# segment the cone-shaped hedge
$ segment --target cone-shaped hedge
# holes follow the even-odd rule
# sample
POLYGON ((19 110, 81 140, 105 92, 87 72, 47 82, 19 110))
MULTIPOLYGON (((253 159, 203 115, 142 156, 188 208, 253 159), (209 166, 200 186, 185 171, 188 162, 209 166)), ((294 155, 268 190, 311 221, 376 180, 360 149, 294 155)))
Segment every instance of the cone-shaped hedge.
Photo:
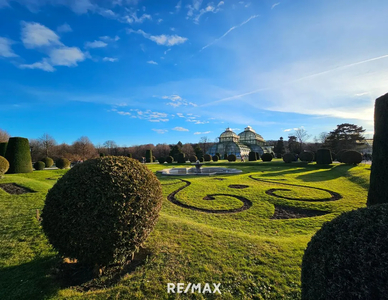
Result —
POLYGON ((33 166, 35 170, 43 170, 45 167, 45 163, 42 161, 39 161, 35 162, 33 166))
POLYGON ((370 184, 367 203, 367 206, 382 203, 388 203, 388 128, 388 124, 387 120, 388 116, 388 93, 376 99, 375 103, 373 147, 371 172, 370 177, 370 184))
POLYGON ((20 173, 29 173, 33 171, 30 151, 29 142, 27 138, 17 137, 11 137, 8 142, 5 157, 8 161, 10 165, 9 169, 7 173, 11 174, 20 173))
POLYGON ((53 158, 52 160, 50 157, 46 157, 40 160, 45 163, 45 167, 48 168, 53 166, 54 164, 53 158))
POLYGON ((177 162, 180 163, 184 163, 186 162, 185 153, 179 153, 178 156, 178 158, 177 162))
POLYGON ((316 160, 317 164, 332 164, 332 160, 331 151, 328 149, 318 149, 317 152, 316 156, 316 160))
POLYGON ((153 162, 153 159, 152 150, 146 150, 146 156, 145 156, 146 158, 146 162, 149 163, 153 162))
POLYGON ((124 264, 146 239, 156 223, 163 199, 162 189, 159 181, 153 173, 145 166, 136 160, 122 156, 109 156, 102 158, 88 160, 71 168, 48 192, 42 214, 42 227, 53 247, 63 256, 77 259, 82 263, 90 265, 106 266, 112 263, 124 264))
POLYGON ((325 223, 322 227, 313 237, 308 245, 303 258, 301 275, 302 291, 302 299, 312 299, 316 300, 325 299, 387 299, 388 291, 388 204, 383 204, 347 212, 329 222, 325 223))
POLYGON ((4 157, 6 152, 7 144, 9 143, 5 142, 1 142, 3 143, 0 143, 0 156, 3 156, 4 157))
POLYGON ((2 156, 0 156, 0 177, 1 179, 1 175, 5 174, 8 171, 9 167, 9 162, 2 156))

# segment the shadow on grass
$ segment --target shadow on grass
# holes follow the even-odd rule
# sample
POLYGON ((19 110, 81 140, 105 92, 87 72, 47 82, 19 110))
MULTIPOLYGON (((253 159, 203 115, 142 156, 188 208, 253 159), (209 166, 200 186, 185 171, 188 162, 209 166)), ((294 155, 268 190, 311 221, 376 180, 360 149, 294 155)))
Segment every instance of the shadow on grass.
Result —
POLYGON ((12 300, 16 299, 20 300, 27 299, 41 300, 49 298, 49 296, 55 295, 60 288, 55 283, 51 276, 49 276, 50 270, 57 260, 55 257, 47 257, 33 260, 33 261, 19 265, 0 269, 0 299, 5 300, 7 299, 12 300))
POLYGON ((299 179, 305 182, 314 182, 331 180, 335 179, 339 177, 346 176, 347 172, 352 168, 356 166, 352 165, 329 165, 325 168, 324 168, 317 167, 317 172, 299 175, 296 179, 299 179), (318 171, 323 169, 328 169, 324 171, 318 171))

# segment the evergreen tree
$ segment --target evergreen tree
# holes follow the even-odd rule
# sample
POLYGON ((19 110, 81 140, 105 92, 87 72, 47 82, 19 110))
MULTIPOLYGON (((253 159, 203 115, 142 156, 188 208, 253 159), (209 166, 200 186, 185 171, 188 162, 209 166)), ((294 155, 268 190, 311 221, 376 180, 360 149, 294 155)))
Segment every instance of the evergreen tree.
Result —
POLYGON ((280 138, 275 145, 274 150, 275 153, 278 154, 283 154, 285 153, 285 149, 284 144, 283 137, 280 137, 280 138))
POLYGON ((336 129, 330 132, 326 138, 326 146, 336 153, 343 149, 347 149, 352 150, 358 145, 362 145, 364 143, 365 139, 362 133, 366 130, 361 127, 354 124, 344 123, 343 124, 337 125, 336 129))

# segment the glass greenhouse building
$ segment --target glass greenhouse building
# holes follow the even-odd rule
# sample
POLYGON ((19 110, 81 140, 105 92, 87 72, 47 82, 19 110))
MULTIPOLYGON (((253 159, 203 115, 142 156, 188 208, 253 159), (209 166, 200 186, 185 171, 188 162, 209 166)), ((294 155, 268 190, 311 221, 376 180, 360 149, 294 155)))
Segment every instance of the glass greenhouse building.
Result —
POLYGON ((213 156, 218 152, 222 157, 225 155, 235 154, 238 159, 242 159, 247 160, 249 155, 251 151, 259 153, 261 157, 261 155, 266 152, 271 153, 273 150, 271 146, 266 146, 265 141, 262 136, 258 134, 248 125, 244 130, 244 131, 239 134, 234 133, 231 128, 227 128, 219 137, 219 142, 211 147, 206 153, 213 156))

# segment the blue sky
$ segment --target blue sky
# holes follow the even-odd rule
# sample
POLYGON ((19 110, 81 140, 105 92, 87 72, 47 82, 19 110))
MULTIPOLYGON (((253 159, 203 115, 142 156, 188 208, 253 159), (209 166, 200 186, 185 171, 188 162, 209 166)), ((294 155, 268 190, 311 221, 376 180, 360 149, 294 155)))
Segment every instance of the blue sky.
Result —
POLYGON ((266 139, 277 139, 281 136, 286 137, 296 128, 304 127, 312 137, 333 130, 338 124, 348 122, 364 126, 369 137, 373 132, 374 99, 388 91, 388 21, 386 17, 388 2, 381 0, 337 0, 315 1, 308 0, 214 1, 189 0, 185 1, 109 0, 0 0, 0 127, 14 136, 37 138, 47 132, 59 142, 71 143, 81 136, 87 136, 96 144, 111 140, 126 146, 149 143, 198 142, 203 135, 213 140, 229 126, 238 133, 249 124, 266 139))

